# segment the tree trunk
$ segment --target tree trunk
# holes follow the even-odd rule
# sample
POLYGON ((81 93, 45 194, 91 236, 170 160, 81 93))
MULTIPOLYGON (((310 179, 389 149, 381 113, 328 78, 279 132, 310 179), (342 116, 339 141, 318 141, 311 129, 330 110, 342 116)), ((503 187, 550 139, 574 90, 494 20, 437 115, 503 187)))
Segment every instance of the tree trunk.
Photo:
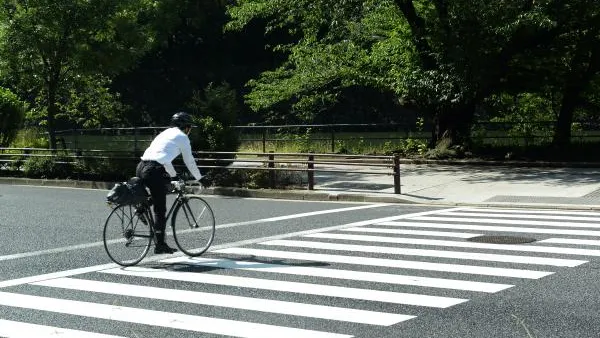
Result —
POLYGON ((566 78, 561 102, 561 106, 554 133, 553 144, 558 147, 565 147, 569 145, 571 140, 571 127, 575 110, 580 103, 580 95, 589 84, 594 76, 600 69, 600 49, 597 42, 593 45, 584 39, 578 45, 575 55, 571 61, 571 71, 566 78), (587 63, 587 67, 580 66, 587 63))
POLYGON ((475 108, 473 104, 465 104, 460 106, 441 111, 436 116, 434 121, 435 123, 432 143, 437 146, 443 139, 447 144, 448 146, 461 145, 468 145, 470 138, 470 128, 473 122, 475 108))
POLYGON ((573 119, 574 111, 576 109, 580 91, 579 86, 567 86, 564 90, 559 114, 555 128, 553 144, 561 148, 569 145, 571 138, 571 127, 573 119))
POLYGON ((49 137, 49 141, 50 149, 57 150, 57 142, 55 126, 55 118, 57 110, 56 103, 56 89, 57 85, 54 83, 49 83, 48 87, 47 106, 47 130, 49 137))

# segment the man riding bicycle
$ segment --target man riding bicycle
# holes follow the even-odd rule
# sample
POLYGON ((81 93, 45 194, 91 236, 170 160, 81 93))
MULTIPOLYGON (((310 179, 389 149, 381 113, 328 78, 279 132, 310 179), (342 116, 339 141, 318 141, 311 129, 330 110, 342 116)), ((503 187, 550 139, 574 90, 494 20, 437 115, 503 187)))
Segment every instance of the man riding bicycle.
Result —
POLYGON ((150 191, 153 202, 153 209, 155 217, 155 227, 156 241, 155 254, 173 253, 178 250, 168 246, 165 241, 166 213, 166 196, 170 189, 170 182, 177 174, 171 162, 180 154, 181 154, 188 170, 198 182, 202 177, 192 154, 190 141, 188 136, 192 126, 192 117, 184 112, 178 112, 171 117, 171 127, 158 134, 145 151, 136 169, 136 176, 141 178, 144 184, 150 191))

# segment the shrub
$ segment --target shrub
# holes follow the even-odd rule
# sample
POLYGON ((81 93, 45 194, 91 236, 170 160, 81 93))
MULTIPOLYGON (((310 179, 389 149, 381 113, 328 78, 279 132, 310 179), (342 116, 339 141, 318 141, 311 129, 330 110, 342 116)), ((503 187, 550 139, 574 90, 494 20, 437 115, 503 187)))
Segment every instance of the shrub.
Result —
POLYGON ((115 181, 121 181, 126 180, 135 175, 135 170, 138 160, 113 158, 101 158, 83 157, 77 161, 74 167, 74 170, 80 178, 92 180, 115 181))
POLYGON ((48 148, 49 143, 47 138, 43 129, 38 127, 28 127, 19 130, 16 135, 16 136, 10 144, 10 147, 15 148, 48 148))
POLYGON ((72 163, 67 163, 68 159, 59 156, 53 157, 30 157, 23 163, 23 172, 26 177, 37 178, 70 178, 74 171, 74 167, 72 163))
MULTIPOLYGON (((224 169, 214 170, 205 177, 209 181, 211 185, 231 187, 237 187, 254 189, 265 188, 270 188, 270 174, 268 170, 234 169, 228 170, 224 169)), ((306 174, 302 172, 288 171, 276 171, 275 176, 274 187, 278 189, 295 188, 302 186, 306 184, 306 174)))
POLYGON ((465 152, 461 145, 457 145, 451 146, 450 140, 446 138, 442 138, 438 143, 435 148, 431 149, 425 153, 425 158, 436 159, 440 159, 459 158, 463 157, 465 152))

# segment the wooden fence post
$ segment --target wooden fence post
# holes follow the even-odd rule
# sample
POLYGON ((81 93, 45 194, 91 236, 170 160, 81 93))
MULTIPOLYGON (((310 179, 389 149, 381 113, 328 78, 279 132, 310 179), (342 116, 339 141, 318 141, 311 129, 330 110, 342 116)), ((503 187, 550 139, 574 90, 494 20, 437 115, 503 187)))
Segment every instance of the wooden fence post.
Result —
POLYGON ((335 132, 332 126, 331 131, 331 152, 334 153, 335 153, 335 132))
POLYGON ((401 194, 400 172, 400 155, 398 154, 394 154, 393 162, 393 164, 394 188, 395 194, 401 194))
POLYGON ((276 174, 274 169, 275 167, 274 156, 273 151, 270 151, 268 157, 269 184, 271 189, 275 188, 275 174, 276 174))
POLYGON ((314 190, 314 156, 315 155, 312 154, 308 155, 308 161, 307 165, 308 169, 307 173, 308 175, 308 190, 314 190))
POLYGON ((137 127, 134 127, 134 157, 136 158, 140 156, 140 153, 138 147, 138 136, 139 132, 137 127))

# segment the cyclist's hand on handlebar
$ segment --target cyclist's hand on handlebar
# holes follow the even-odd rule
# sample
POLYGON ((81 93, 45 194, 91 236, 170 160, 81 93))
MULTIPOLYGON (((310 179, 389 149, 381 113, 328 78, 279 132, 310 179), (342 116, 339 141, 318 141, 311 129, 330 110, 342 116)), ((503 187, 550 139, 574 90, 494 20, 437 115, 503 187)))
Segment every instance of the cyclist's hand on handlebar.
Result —
POLYGON ((178 180, 171 180, 170 184, 171 190, 173 192, 181 190, 185 185, 184 181, 180 179, 178 180))

